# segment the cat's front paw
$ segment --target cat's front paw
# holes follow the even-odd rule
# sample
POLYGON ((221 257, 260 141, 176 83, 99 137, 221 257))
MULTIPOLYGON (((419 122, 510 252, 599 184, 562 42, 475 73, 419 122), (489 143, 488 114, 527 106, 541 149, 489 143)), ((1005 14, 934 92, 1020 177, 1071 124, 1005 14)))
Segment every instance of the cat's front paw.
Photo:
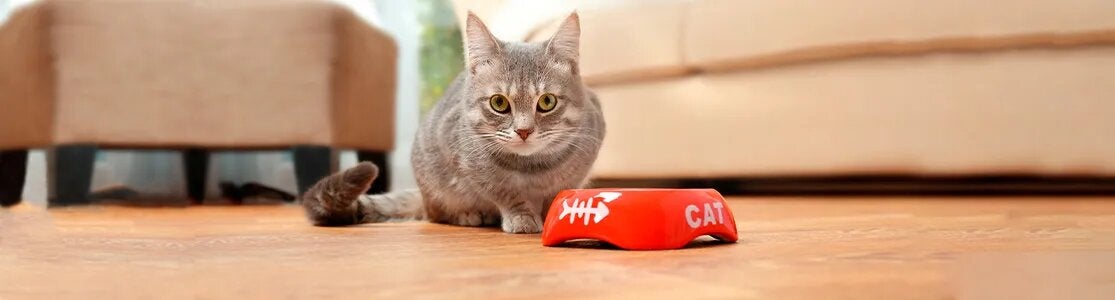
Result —
POLYGON ((541 232, 543 223, 540 217, 530 214, 519 214, 504 218, 501 225, 503 231, 509 233, 537 233, 541 232))

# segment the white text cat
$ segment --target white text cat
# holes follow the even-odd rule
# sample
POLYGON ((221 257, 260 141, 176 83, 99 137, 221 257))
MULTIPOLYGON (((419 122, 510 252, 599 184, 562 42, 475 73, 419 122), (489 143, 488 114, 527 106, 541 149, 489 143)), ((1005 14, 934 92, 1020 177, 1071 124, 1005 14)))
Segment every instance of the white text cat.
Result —
POLYGON ((703 210, 696 205, 691 204, 685 207, 685 217, 688 225, 694 229, 699 227, 724 223, 723 212, 723 204, 718 202, 714 203, 705 203, 703 206, 703 210))

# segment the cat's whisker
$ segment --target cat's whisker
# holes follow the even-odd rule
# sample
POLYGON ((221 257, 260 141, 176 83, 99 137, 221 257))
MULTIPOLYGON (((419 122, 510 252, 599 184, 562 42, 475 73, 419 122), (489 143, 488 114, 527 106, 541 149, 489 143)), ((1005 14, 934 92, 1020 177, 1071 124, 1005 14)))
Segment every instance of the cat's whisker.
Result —
MULTIPOLYGON (((594 155, 594 153, 590 151, 584 146, 576 142, 572 137, 566 136, 560 136, 554 140, 555 143, 560 143, 568 146, 572 148, 572 149, 580 154, 587 155, 594 155)), ((589 148, 594 149, 597 147, 586 147, 589 148)))
MULTIPOLYGON (((462 147, 467 144, 483 141, 489 140, 492 136, 490 134, 478 133, 474 135, 463 134, 465 135, 457 135, 462 137, 449 145, 453 148, 458 148, 462 147)), ((468 133, 467 131, 463 133, 468 133)))

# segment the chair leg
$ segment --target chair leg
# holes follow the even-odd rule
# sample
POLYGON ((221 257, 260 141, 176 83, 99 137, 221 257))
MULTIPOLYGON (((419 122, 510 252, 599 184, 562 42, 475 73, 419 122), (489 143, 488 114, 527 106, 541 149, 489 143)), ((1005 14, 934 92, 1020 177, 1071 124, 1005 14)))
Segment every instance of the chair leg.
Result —
POLYGON ((358 151, 357 154, 358 161, 369 161, 375 164, 380 169, 379 174, 372 184, 370 188, 367 192, 369 194, 379 194, 387 192, 389 188, 390 178, 390 168, 388 162, 388 157, 386 152, 372 151, 358 151))
POLYGON ((53 162, 51 168, 53 172, 51 176, 53 193, 48 202, 48 206, 60 206, 90 204, 90 189, 93 172, 94 161, 97 147, 89 145, 67 145, 54 148, 53 162))
POLYGON ((210 156, 210 152, 204 149, 195 148, 184 150, 182 154, 186 180, 187 194, 191 204, 201 204, 205 197, 206 185, 210 156))
POLYGON ((292 150, 293 157, 299 196, 303 194, 318 181, 330 175, 332 168, 332 151, 329 147, 317 146, 294 146, 292 150))
POLYGON ((28 150, 5 150, 0 152, 0 206, 7 207, 15 205, 21 202, 26 176, 28 150))

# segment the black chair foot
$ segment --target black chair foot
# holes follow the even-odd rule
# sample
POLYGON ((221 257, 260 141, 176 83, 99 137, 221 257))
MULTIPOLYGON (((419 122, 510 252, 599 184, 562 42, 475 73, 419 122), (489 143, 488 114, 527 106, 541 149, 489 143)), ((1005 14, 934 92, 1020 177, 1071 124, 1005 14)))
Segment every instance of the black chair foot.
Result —
POLYGON ((7 207, 21 203, 26 176, 28 154, 28 150, 22 149, 20 150, 8 150, 0 151, 0 206, 7 207))
POLYGON ((56 147, 53 152, 53 157, 50 168, 52 172, 52 195, 48 200, 48 206, 62 206, 90 204, 90 188, 93 172, 94 161, 97 147, 89 145, 68 145, 56 147))

